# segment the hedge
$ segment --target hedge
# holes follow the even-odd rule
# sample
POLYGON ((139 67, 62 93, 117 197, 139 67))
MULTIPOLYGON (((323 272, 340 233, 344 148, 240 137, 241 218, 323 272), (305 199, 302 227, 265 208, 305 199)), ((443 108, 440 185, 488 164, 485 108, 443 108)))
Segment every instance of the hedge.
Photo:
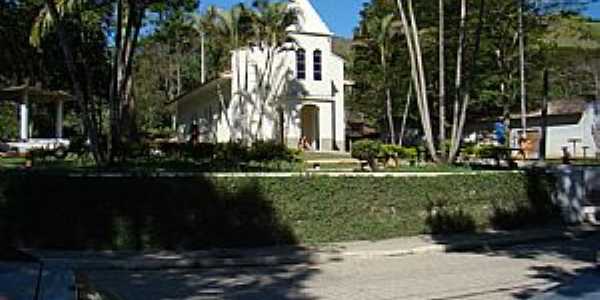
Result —
POLYGON ((334 177, 319 176, 272 178, 163 178, 136 176, 122 178, 74 177, 47 174, 15 172, 0 174, 0 236, 3 244, 15 244, 20 246, 62 249, 200 249, 216 247, 239 247, 360 240, 373 240, 426 233, 443 233, 475 231, 491 228, 513 229, 560 221, 548 197, 546 178, 537 174, 506 173, 433 177, 372 178, 334 177))

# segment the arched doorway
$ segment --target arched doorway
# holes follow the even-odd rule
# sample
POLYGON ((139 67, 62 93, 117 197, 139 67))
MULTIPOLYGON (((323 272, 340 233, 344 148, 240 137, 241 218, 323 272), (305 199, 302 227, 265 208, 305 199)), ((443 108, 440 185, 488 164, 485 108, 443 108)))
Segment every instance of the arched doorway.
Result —
POLYGON ((301 137, 305 137, 312 150, 320 150, 320 143, 319 120, 319 108, 315 105, 304 105, 301 111, 301 137))

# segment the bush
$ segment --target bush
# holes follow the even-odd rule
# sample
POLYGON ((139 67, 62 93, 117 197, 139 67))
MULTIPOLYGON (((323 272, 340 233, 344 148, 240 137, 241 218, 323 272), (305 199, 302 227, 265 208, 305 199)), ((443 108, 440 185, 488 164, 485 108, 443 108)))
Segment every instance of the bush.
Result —
POLYGON ((537 173, 531 175, 508 173, 431 177, 373 178, 311 176, 275 178, 204 177, 162 178, 135 176, 121 178, 75 177, 36 173, 0 173, 0 241, 3 245, 16 244, 27 247, 74 249, 146 249, 196 249, 216 247, 255 246, 359 240, 374 240, 427 233, 446 233, 483 230, 489 228, 519 228, 560 222, 560 217, 553 211, 547 190, 537 173))
POLYGON ((385 144, 381 146, 380 155, 383 158, 387 161, 387 160, 392 159, 396 159, 400 157, 403 151, 403 148, 399 146, 390 144, 385 144))
POLYGON ((186 155, 196 160, 203 160, 212 159, 215 157, 217 149, 217 145, 210 143, 199 143, 195 145, 191 144, 186 145, 187 150, 186 155))
POLYGON ((43 163, 51 161, 55 159, 55 150, 44 148, 35 148, 37 149, 32 149, 29 151, 29 155, 34 165, 36 164, 43 163))
POLYGON ((281 161, 292 162, 297 160, 298 153, 291 150, 286 146, 278 142, 272 141, 258 141, 253 144, 249 151, 249 159, 255 161, 259 162, 264 161, 281 161))
POLYGON ((510 155, 509 148, 504 146, 486 145, 479 145, 475 147, 475 153, 476 157, 483 159, 507 159, 510 155))
POLYGON ((362 160, 366 160, 373 171, 378 169, 377 163, 377 159, 382 156, 382 143, 378 141, 372 140, 359 140, 353 144, 352 149, 352 154, 351 152, 352 157, 362 160))
POLYGON ((235 163, 244 162, 248 161, 249 157, 249 148, 244 145, 240 143, 234 142, 230 142, 226 143, 222 143, 216 144, 215 151, 215 160, 226 162, 235 163))
POLYGON ((416 160, 418 156, 418 152, 417 148, 411 147, 409 148, 402 148, 402 149, 399 153, 399 158, 402 159, 413 161, 415 161, 416 160))

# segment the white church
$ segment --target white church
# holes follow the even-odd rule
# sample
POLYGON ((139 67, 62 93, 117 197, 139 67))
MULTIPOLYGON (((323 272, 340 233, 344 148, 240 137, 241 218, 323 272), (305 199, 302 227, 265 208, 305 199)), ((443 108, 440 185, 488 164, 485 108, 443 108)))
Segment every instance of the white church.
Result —
POLYGON ((231 71, 199 87, 177 99, 177 128, 182 138, 189 139, 193 127, 198 129, 200 142, 227 142, 232 141, 251 142, 263 140, 279 141, 291 148, 303 146, 313 151, 343 151, 345 141, 344 96, 344 60, 332 52, 332 44, 333 34, 308 0, 291 0, 289 6, 298 12, 298 23, 288 29, 292 41, 283 50, 270 54, 268 49, 250 46, 231 52, 231 71))

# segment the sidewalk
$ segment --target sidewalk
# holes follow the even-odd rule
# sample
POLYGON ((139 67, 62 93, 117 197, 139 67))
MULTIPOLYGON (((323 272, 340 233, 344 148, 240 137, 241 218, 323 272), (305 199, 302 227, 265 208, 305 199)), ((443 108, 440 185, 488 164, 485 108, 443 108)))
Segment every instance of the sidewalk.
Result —
POLYGON ((581 227, 543 229, 444 236, 427 235, 370 242, 366 241, 335 243, 316 246, 279 247, 252 249, 219 249, 178 253, 165 251, 149 252, 75 252, 33 251, 29 252, 44 260, 46 264, 70 268, 76 270, 146 270, 232 267, 265 266, 274 266, 284 264, 320 264, 348 259, 366 259, 380 257, 392 257, 421 254, 461 251, 470 251, 538 242, 551 241, 587 236, 600 233, 600 227, 583 226, 581 227))

